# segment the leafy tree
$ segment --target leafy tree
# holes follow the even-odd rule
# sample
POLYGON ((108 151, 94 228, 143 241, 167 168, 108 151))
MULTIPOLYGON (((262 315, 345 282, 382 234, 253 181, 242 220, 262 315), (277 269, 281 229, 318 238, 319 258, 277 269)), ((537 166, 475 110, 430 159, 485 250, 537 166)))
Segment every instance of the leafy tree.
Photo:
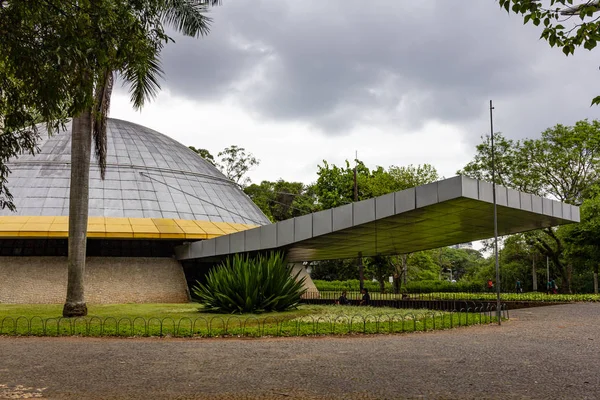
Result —
POLYGON ((327 260, 310 262, 311 271, 311 278, 316 280, 339 281, 351 280, 359 278, 355 259, 343 259, 339 260, 327 260))
POLYGON ((388 277, 393 275, 395 269, 389 257, 378 255, 379 256, 369 257, 366 260, 365 271, 367 275, 374 279, 379 283, 380 287, 380 292, 385 294, 385 284, 388 279, 388 277))
POLYGON ((427 251, 412 253, 408 259, 408 267, 407 276, 409 281, 438 280, 441 268, 439 264, 436 263, 435 258, 435 252, 438 250, 431 250, 427 251))
POLYGON ((581 223, 564 227, 565 238, 568 254, 585 266, 587 270, 593 270, 593 287, 594 293, 598 293, 598 276, 600 261, 600 195, 597 195, 592 198, 585 201, 581 208, 581 223))
POLYGON ((427 280, 438 280, 442 268, 438 262, 440 251, 444 252, 446 248, 429 250, 407 254, 403 254, 394 256, 378 256, 368 259, 366 263, 366 271, 368 276, 377 280, 381 283, 387 281, 389 276, 393 276, 393 282, 394 292, 399 293, 402 289, 403 283, 427 280))
POLYGON ((459 280, 465 276, 470 271, 477 267, 483 258, 482 254, 478 251, 473 249, 459 249, 448 247, 443 247, 441 252, 438 265, 442 270, 449 273, 451 271, 453 280, 459 280))
POLYGON ((442 272, 452 270, 453 279, 459 279, 471 268, 483 258, 480 253, 474 250, 460 249, 455 249, 447 247, 396 256, 378 256, 366 258, 365 269, 367 277, 375 279, 379 283, 381 292, 385 292, 385 283, 391 275, 394 280, 394 289, 397 294, 401 291, 401 281, 405 276, 407 281, 438 280, 442 272))
POLYGON ((245 176, 254 166, 258 166, 260 164, 260 160, 256 159, 251 153, 247 153, 244 148, 233 145, 218 153, 218 157, 220 157, 220 162, 218 166, 221 170, 229 179, 242 186, 246 185, 250 182, 249 178, 245 176))
POLYGON ((528 162, 517 166, 521 168, 528 167, 530 180, 536 182, 538 186, 536 194, 553 197, 561 201, 573 204, 581 204, 586 195, 588 190, 598 179, 598 169, 600 165, 600 121, 595 120, 590 123, 584 119, 571 127, 560 124, 543 132, 540 140, 525 140, 522 144, 521 151, 528 162))
MULTIPOLYGON (((504 282, 504 289, 509 290, 515 287, 517 279, 521 281, 524 288, 533 288, 534 275, 537 282, 537 277, 545 277, 546 264, 544 261, 546 257, 539 252, 536 247, 531 245, 527 235, 517 234, 509 237, 505 240, 504 245, 499 255, 502 265, 502 282, 504 282), (534 271, 534 264, 536 267, 534 271)), ((545 286, 543 278, 537 288, 541 289, 545 288, 545 286)))
MULTIPOLYGON (((522 191, 531 192, 537 190, 537 183, 529 178, 519 167, 523 161, 523 155, 520 151, 521 143, 504 137, 501 133, 494 133, 495 161, 495 183, 522 191), (536 189, 530 187, 531 183, 535 185, 536 189)), ((482 143, 476 146, 477 151, 473 160, 466 165, 463 169, 456 173, 477 179, 492 182, 492 157, 490 136, 487 135, 482 138, 482 143)))
MULTIPOLYGON (((217 0, 153 0, 113 2, 109 0, 68 2, 46 1, 42 3, 24 0, 15 2, 0 0, 0 32, 3 38, 0 50, 0 79, 9 83, 0 94, 0 108, 3 133, 10 134, 8 152, 4 148, 0 161, 10 152, 35 151, 36 128, 32 128, 32 123, 44 119, 50 128, 64 122, 67 116, 72 116, 71 180, 70 187, 68 276, 67 298, 63 311, 64 316, 87 315, 87 309, 84 298, 83 276, 85 264, 87 231, 89 170, 92 138, 95 144, 95 153, 103 179, 106 165, 106 123, 115 71, 119 73, 130 88, 131 100, 136 108, 141 108, 148 97, 152 97, 159 89, 158 79, 162 74, 159 61, 159 55, 165 43, 172 40, 165 31, 165 26, 169 26, 189 36, 197 36, 208 33, 209 19, 203 15, 210 3, 217 4, 217 0), (33 97, 18 93, 35 88, 41 96, 33 97), (23 103, 6 105, 15 99, 23 103), (52 67, 56 70, 45 74, 52 67)), ((11 199, 7 196, 3 203, 8 206, 11 199)))
POLYGON ((355 160, 356 166, 352 168, 346 159, 344 167, 339 167, 324 160, 322 165, 318 165, 318 179, 314 186, 318 200, 324 209, 331 208, 350 203, 354 201, 354 172, 356 168, 356 177, 359 201, 379 196, 393 192, 432 182, 439 179, 439 175, 433 166, 427 164, 415 166, 411 165, 404 167, 390 166, 387 170, 380 166, 370 170, 361 160, 355 160))
POLYGON ((200 148, 198 149, 192 146, 189 146, 190 149, 196 153, 206 161, 211 164, 211 165, 216 166, 216 162, 213 155, 206 149, 202 149, 200 148))
POLYGON ((214 156, 206 149, 196 148, 193 146, 189 146, 190 149, 195 152, 208 162, 218 168, 231 180, 241 186, 245 186, 250 183, 250 179, 245 176, 252 168, 260 164, 260 160, 256 159, 251 153, 246 153, 246 149, 233 145, 226 148, 222 151, 218 153, 217 157, 220 157, 220 163, 216 161, 214 156))
MULTIPOLYGON (((595 48, 600 37, 600 19, 595 15, 600 9, 600 0, 551 0, 543 2, 538 0, 499 0, 500 6, 505 8, 507 12, 512 12, 523 16, 524 24, 531 23, 536 26, 542 26, 541 38, 547 41, 551 47, 556 47, 561 49, 566 56, 574 54, 576 48, 581 46, 590 51, 595 48)), ((592 104, 600 104, 600 95, 592 99, 592 104)))
POLYGON ((409 254, 404 254, 392 256, 388 256, 388 261, 392 267, 393 287, 396 294, 401 292, 402 284, 406 284, 408 275, 408 262, 413 253, 409 254))
POLYGON ((307 214, 319 210, 313 190, 311 185, 307 186, 299 182, 288 182, 281 179, 275 182, 264 181, 259 184, 252 184, 244 188, 244 191, 271 221, 275 222, 307 214))
MULTIPOLYGON (((592 121, 582 120, 571 126, 557 125, 542 132, 541 138, 518 141, 506 140, 499 135, 498 164, 496 183, 541 196, 550 197, 571 204, 580 204, 589 194, 589 190, 598 179, 598 172, 600 165, 600 121, 592 121)), ((549 228, 544 230, 527 233, 524 237, 530 245, 535 247, 542 255, 551 259, 563 281, 562 290, 571 291, 572 264, 564 256, 565 246, 563 237, 557 229, 549 228)), ((491 175, 491 154, 488 137, 477 148, 477 153, 473 161, 466 165, 464 169, 458 173, 480 179, 488 179, 491 175)))
MULTIPOLYGON (((315 190, 319 203, 323 209, 327 209, 337 207, 354 201, 354 168, 350 168, 350 163, 346 160, 345 167, 339 167, 324 160, 323 165, 319 165, 317 173, 318 178, 315 184, 315 190)), ((363 162, 357 160, 356 168, 358 187, 358 200, 367 198, 364 191, 366 185, 362 184, 367 180, 370 174, 370 170, 365 166, 363 162)))
MULTIPOLYGON (((318 166, 318 178, 314 186, 314 190, 319 206, 326 209, 335 207, 354 202, 354 176, 356 170, 357 196, 359 201, 424 184, 437 180, 439 176, 434 167, 428 164, 415 166, 411 165, 404 167, 389 166, 388 171, 379 165, 371 171, 361 160, 355 160, 355 167, 351 167, 349 162, 345 160, 345 166, 339 167, 324 160, 322 165, 318 166)), ((387 272, 395 278, 394 286, 398 291, 400 286, 399 280, 406 275, 406 265, 401 258, 387 258, 385 262, 387 272)), ((383 261, 378 258, 379 262, 371 265, 383 265, 383 261)), ((373 270, 369 273, 373 277, 373 270)))
MULTIPOLYGON (((74 70, 58 61, 68 49, 57 49, 52 39, 52 31, 71 29, 77 21, 56 12, 52 7, 27 1, 12 1, 0 0, 0 70, 0 209, 16 210, 6 179, 10 171, 5 163, 11 158, 23 153, 35 154, 37 150, 36 144, 40 137, 38 122, 46 122, 47 133, 55 133, 67 122, 70 105, 78 95, 77 75, 74 70)), ((71 42, 77 42, 74 37, 71 42)))
POLYGON ((95 153, 103 180, 106 164, 106 124, 115 71, 120 72, 123 80, 130 85, 131 100, 135 108, 142 108, 146 99, 155 95, 160 88, 158 80, 162 75, 159 59, 160 53, 165 43, 172 39, 165 33, 164 23, 188 36, 196 37, 208 33, 209 19, 203 15, 208 4, 205 0, 159 0, 141 5, 136 2, 131 2, 113 14, 110 1, 105 9, 96 10, 92 2, 89 10, 82 9, 80 1, 76 12, 83 15, 85 21, 90 21, 89 29, 94 38, 99 37, 97 48, 99 53, 95 64, 74 64, 82 68, 82 83, 87 90, 79 111, 73 113, 71 159, 71 173, 69 217, 69 249, 67 297, 63 312, 64 317, 86 315, 87 309, 84 298, 83 272, 85 268, 89 190, 90 138, 95 142, 95 153), (114 31, 102 32, 106 26, 114 27, 114 31), (101 17, 96 19, 97 11, 101 17))
POLYGON ((414 166, 413 164, 404 167, 390 166, 388 172, 394 182, 394 190, 398 191, 426 184, 437 181, 441 179, 436 169, 432 165, 428 164, 414 166))

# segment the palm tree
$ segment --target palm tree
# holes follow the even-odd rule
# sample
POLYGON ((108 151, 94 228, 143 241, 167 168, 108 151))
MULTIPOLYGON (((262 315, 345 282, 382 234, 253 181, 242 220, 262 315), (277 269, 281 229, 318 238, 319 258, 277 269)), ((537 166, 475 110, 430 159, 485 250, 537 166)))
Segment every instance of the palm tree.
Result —
MULTIPOLYGON (((162 74, 159 58, 163 45, 171 39, 161 31, 162 24, 168 25, 187 36, 198 37, 208 34, 211 20, 205 14, 209 6, 220 4, 220 0, 158 0, 148 2, 146 10, 135 9, 132 4, 127 15, 133 23, 128 25, 119 20, 126 28, 122 31, 131 36, 123 39, 125 50, 115 47, 115 39, 107 35, 105 55, 109 55, 108 60, 103 61, 100 68, 95 68, 83 74, 84 78, 91 79, 94 89, 93 101, 72 119, 71 173, 69 213, 68 262, 68 280, 66 301, 63 308, 63 317, 87 316, 87 308, 84 295, 84 278, 86 251, 89 193, 89 174, 92 138, 95 145, 95 152, 102 179, 104 179, 106 164, 106 125, 115 71, 120 73, 125 82, 129 84, 132 102, 135 108, 140 110, 146 99, 154 97, 160 88, 158 81, 162 74), (153 24, 159 25, 158 34, 153 24), (130 29, 132 25, 138 29, 130 29)), ((99 27, 97 34, 103 34, 99 27)))

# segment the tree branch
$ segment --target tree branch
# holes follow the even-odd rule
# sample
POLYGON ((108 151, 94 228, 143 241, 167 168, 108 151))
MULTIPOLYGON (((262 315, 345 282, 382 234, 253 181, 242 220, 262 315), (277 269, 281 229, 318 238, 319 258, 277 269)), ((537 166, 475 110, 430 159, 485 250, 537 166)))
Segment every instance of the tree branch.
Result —
POLYGON ((586 7, 596 7, 596 10, 594 12, 600 11, 600 0, 594 0, 592 1, 588 1, 584 3, 572 6, 567 7, 567 8, 560 11, 561 16, 562 15, 577 15, 581 10, 582 9, 586 7))

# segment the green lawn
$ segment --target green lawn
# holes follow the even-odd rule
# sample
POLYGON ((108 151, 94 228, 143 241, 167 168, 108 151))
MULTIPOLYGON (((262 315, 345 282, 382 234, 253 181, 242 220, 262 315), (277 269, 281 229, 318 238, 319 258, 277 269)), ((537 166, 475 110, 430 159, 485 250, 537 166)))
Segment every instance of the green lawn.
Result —
POLYGON ((393 333, 439 329, 490 322, 494 318, 487 314, 446 313, 438 311, 367 307, 302 305, 295 310, 277 313, 235 315, 201 312, 201 306, 195 303, 183 304, 144 304, 88 305, 89 315, 84 318, 61 318, 62 305, 16 305, 0 304, 0 335, 30 335, 49 336, 70 335, 93 336, 287 336, 366 333, 393 333))

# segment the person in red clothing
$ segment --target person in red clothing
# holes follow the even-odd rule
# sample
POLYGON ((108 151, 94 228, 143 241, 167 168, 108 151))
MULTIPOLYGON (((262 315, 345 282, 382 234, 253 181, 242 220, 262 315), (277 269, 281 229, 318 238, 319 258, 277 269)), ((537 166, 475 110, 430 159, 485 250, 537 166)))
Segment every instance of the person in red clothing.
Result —
POLYGON ((487 284, 487 290, 491 292, 492 290, 493 292, 493 281, 490 279, 488 279, 487 284))

